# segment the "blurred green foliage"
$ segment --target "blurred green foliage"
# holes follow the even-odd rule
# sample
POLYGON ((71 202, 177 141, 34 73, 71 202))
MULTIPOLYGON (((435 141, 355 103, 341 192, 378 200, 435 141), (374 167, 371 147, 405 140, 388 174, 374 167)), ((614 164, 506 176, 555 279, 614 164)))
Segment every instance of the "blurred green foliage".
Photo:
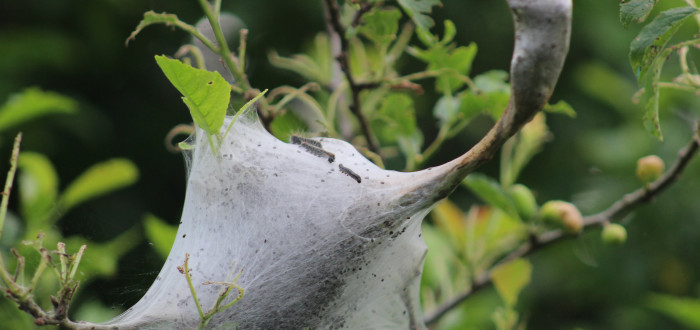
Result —
MULTIPOLYGON (((195 22, 201 17, 195 1, 57 1, 3 2, 0 6, 0 43, 4 56, 0 63, 0 100, 7 101, 0 115, 3 154, 9 155, 8 140, 20 129, 26 132, 14 220, 8 219, 2 245, 4 252, 26 232, 19 218, 42 219, 40 229, 68 239, 69 250, 90 240, 82 269, 86 278, 108 277, 84 284, 72 317, 100 322, 129 307, 146 290, 159 269, 179 214, 184 192, 183 166, 178 158, 167 153, 162 145, 163 136, 175 125, 192 119, 153 60, 152 54, 172 54, 186 39, 184 32, 148 28, 125 49, 124 41, 147 10, 176 12, 182 21, 195 22), (124 177, 122 186, 106 183, 104 187, 134 186, 85 204, 76 203, 106 191, 99 188, 71 188, 85 170, 103 159, 132 159, 143 175, 135 182, 133 165, 117 166, 124 177), (48 116, 38 120, 18 120, 15 114, 1 114, 20 104, 28 115, 48 116), (138 224, 149 210, 169 222, 170 226, 148 215, 145 224, 147 240, 142 242, 138 224), (59 182, 74 182, 61 191, 59 182), (70 206, 56 213, 56 205, 70 206)), ((654 87, 652 82, 669 81, 684 73, 679 61, 662 53, 647 54, 647 44, 637 47, 645 59, 668 59, 656 80, 650 80, 641 104, 633 102, 640 71, 630 70, 629 47, 644 25, 634 24, 644 16, 653 17, 679 4, 662 1, 652 10, 632 6, 656 5, 656 1, 629 1, 622 17, 630 29, 622 28, 618 2, 582 1, 575 2, 571 50, 550 109, 570 114, 576 108, 577 119, 548 114, 546 125, 528 137, 525 132, 504 147, 499 159, 482 168, 483 175, 470 177, 464 188, 436 207, 423 232, 429 250, 421 286, 425 311, 469 286, 469 280, 523 240, 531 223, 522 220, 510 191, 516 182, 530 187, 539 203, 554 199, 572 200, 585 215, 597 212, 639 185, 633 173, 636 158, 654 153, 670 162, 692 134, 691 122, 698 119, 699 98, 691 93, 654 87), (663 145, 645 131, 641 120, 646 111, 648 121, 657 115, 665 136, 663 145)), ((698 326, 692 316, 700 289, 700 247, 699 168, 695 160, 679 182, 655 201, 622 221, 629 231, 625 246, 604 247, 596 230, 531 256, 531 270, 507 272, 505 282, 531 282, 523 288, 481 290, 439 321, 440 329, 484 329, 511 322, 515 311, 529 328, 666 329, 698 326)), ((436 165, 466 151, 500 114, 508 99, 507 72, 512 45, 512 26, 505 1, 443 1, 443 7, 432 7, 432 18, 424 15, 435 1, 399 1, 400 6, 419 27, 415 38, 395 10, 374 10, 356 33, 368 41, 351 45, 351 65, 360 79, 383 77, 396 84, 405 73, 427 72, 420 98, 409 92, 367 91, 365 106, 382 145, 399 149, 385 164, 392 169, 413 169, 436 165), (438 136, 445 144, 431 147, 438 136), (412 56, 396 56, 407 49, 412 56)), ((333 71, 329 40, 320 2, 224 1, 224 9, 242 17, 249 28, 247 71, 251 84, 262 89, 286 85, 299 87, 311 80, 324 87, 332 84, 333 71)), ((290 110, 277 115, 270 126, 278 137, 314 127, 290 110)), ((318 110, 331 122, 342 113, 334 107, 339 96, 321 90, 300 101, 318 110)), ((653 30, 648 36, 663 36, 665 41, 691 40, 697 25, 672 23, 673 38, 663 30, 653 30)), ((19 328, 31 327, 31 320, 20 318, 4 299, 0 324, 14 320, 19 328)), ((690 50, 689 63, 698 63, 698 51, 690 50)), ((331 136, 343 127, 324 127, 331 136)))

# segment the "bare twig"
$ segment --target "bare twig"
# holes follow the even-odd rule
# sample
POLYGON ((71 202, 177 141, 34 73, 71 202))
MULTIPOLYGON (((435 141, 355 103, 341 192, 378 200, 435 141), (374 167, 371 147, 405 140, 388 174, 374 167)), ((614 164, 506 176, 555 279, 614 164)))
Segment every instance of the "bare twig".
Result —
MULTIPOLYGON (((680 150, 674 163, 666 173, 646 188, 641 188, 625 195, 603 212, 588 216, 583 219, 584 229, 603 224, 622 217, 642 204, 650 202, 659 194, 671 185, 677 180, 692 158, 697 154, 700 147, 700 121, 696 125, 696 131, 691 141, 684 148, 680 150)), ((445 302, 425 317, 426 324, 431 324, 479 290, 491 284, 491 272, 499 266, 514 260, 528 255, 542 248, 562 240, 574 237, 557 230, 548 232, 535 236, 492 266, 473 281, 471 287, 445 302)))
MULTIPOLYGON (((362 133, 367 140, 369 149, 374 153, 379 154, 379 146, 375 136, 369 126, 369 123, 362 111, 359 95, 362 90, 369 87, 362 84, 358 84, 355 80, 349 65, 349 53, 350 43, 346 36, 346 29, 342 24, 340 18, 340 10, 335 0, 325 0, 326 5, 328 12, 328 20, 333 32, 337 35, 340 42, 340 52, 336 57, 349 85, 352 97, 352 101, 349 107, 351 111, 359 121, 362 133)), ((355 18, 359 22, 360 16, 355 18)))

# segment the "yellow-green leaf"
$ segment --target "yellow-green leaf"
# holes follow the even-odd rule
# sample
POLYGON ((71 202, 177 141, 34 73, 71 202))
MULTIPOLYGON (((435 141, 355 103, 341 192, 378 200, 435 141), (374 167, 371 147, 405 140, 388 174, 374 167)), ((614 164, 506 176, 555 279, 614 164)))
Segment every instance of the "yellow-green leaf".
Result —
POLYGON ((44 155, 33 152, 22 152, 19 157, 18 164, 20 171, 18 178, 19 193, 21 214, 25 221, 31 223, 44 217, 51 209, 55 205, 58 192, 58 178, 55 170, 49 158, 44 155))
POLYGON ((230 86, 226 80, 217 72, 198 69, 174 59, 170 59, 164 56, 155 56, 156 61, 168 79, 180 92, 183 96, 183 101, 188 107, 195 123, 200 127, 209 135, 218 135, 223 124, 230 98, 230 86))
POLYGON ((44 91, 36 87, 32 87, 24 90, 23 92, 13 95, 0 109, 0 131, 4 130, 8 128, 36 118, 42 116, 55 113, 68 114, 72 114, 76 112, 79 104, 74 100, 70 98, 54 92, 44 91))
POLYGON ((522 290, 531 280, 532 265, 528 260, 520 258, 504 264, 495 268, 491 273, 491 278, 498 293, 505 303, 507 307, 511 307, 515 306, 519 295, 522 290))
POLYGON ((177 231, 177 226, 170 225, 161 219, 152 214, 146 214, 144 217, 144 223, 146 238, 152 245, 156 251, 163 259, 167 258, 174 242, 177 231))
POLYGON ((130 161, 126 159, 117 158, 94 165, 85 171, 68 186, 63 193, 60 199, 60 205, 64 211, 69 209, 88 200, 96 198, 113 191, 131 185, 137 181, 139 174, 137 167, 130 161))

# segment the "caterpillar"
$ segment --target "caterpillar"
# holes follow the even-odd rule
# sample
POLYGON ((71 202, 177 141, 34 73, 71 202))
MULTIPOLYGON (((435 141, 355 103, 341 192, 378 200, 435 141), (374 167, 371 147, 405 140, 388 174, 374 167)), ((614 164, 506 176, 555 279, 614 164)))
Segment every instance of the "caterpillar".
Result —
POLYGON ((325 150, 310 144, 304 143, 298 144, 305 149, 308 152, 312 154, 322 158, 327 157, 329 163, 333 163, 335 160, 335 155, 325 150))
POLYGON ((318 141, 300 136, 292 135, 290 138, 290 142, 293 144, 301 145, 302 144, 307 144, 318 148, 322 148, 322 144, 318 141))
POLYGON ((342 164, 339 164, 339 170, 343 173, 347 175, 358 182, 359 183, 361 183, 361 177, 353 171, 346 167, 342 164))

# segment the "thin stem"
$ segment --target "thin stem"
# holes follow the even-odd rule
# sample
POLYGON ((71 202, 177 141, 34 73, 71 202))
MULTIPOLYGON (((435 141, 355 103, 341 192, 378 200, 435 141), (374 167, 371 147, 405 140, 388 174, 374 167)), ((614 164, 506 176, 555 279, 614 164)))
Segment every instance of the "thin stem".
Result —
POLYGON ((74 258, 72 262, 71 268, 69 276, 69 280, 73 280, 74 278, 80 263, 83 255, 87 247, 86 245, 82 245, 79 250, 73 258, 74 258))
POLYGON ((189 52, 194 58, 196 64, 198 68, 206 70, 206 67, 204 57, 200 49, 194 45, 188 44, 180 47, 180 49, 173 55, 177 58, 181 57, 185 55, 189 52))
POLYGON ((0 236, 1 238, 4 226, 4 222, 6 218, 7 211, 10 194, 13 184, 17 168, 17 165, 20 148, 20 144, 22 139, 22 133, 20 132, 15 138, 14 142, 11 156, 10 161, 10 168, 7 175, 3 192, 2 193, 2 199, 0 203, 0 236))
POLYGON ((185 275, 192 297, 196 305, 201 320, 205 320, 205 316, 203 312, 193 284, 188 265, 189 257, 189 253, 186 253, 184 262, 183 266, 178 267, 178 269, 181 273, 185 275))
MULTIPOLYGON (((679 152, 675 162, 665 174, 647 187, 640 188, 625 195, 604 211, 584 218, 584 229, 603 224, 622 217, 640 205, 651 201, 664 190, 677 181, 691 159, 697 154, 700 147, 700 121, 696 126, 696 131, 691 141, 679 152)), ((562 240, 576 237, 557 230, 535 236, 492 266, 486 271, 474 279, 471 287, 445 302, 426 315, 424 323, 429 324, 437 322, 441 317, 479 290, 491 284, 491 272, 497 267, 511 261, 528 255, 542 248, 562 240)))
POLYGON ((28 290, 26 292, 27 294, 31 292, 35 289, 39 279, 43 273, 49 263, 50 259, 49 251, 43 248, 40 250, 41 256, 40 262, 30 283, 28 290))
MULTIPOLYGON (((233 55, 229 48, 220 26, 218 13, 215 14, 212 9, 207 0, 198 0, 206 16, 209 21, 219 47, 209 48, 211 49, 222 57, 235 79, 237 83, 241 84, 244 92, 250 90, 251 88, 250 84, 244 74, 238 69, 233 60, 233 55)), ((220 6, 220 0, 216 1, 220 6)))
POLYGON ((241 72, 245 72, 246 60, 246 51, 247 43, 248 29, 241 29, 240 32, 239 56, 239 71, 241 72))

